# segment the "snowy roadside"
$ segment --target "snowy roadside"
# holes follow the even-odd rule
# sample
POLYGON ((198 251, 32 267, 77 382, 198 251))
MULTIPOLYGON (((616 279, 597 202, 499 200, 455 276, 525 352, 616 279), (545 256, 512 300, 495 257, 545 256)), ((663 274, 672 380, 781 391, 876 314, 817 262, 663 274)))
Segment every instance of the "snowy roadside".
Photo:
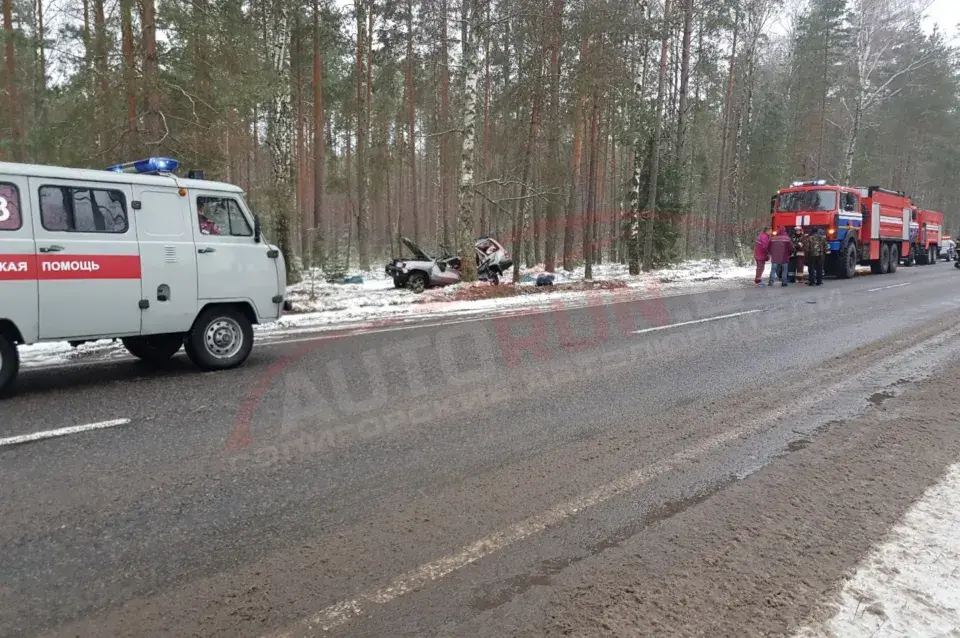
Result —
MULTIPOLYGON (((288 288, 287 297, 295 308, 273 324, 256 327, 257 339, 282 339, 294 335, 328 330, 373 328, 380 325, 432 319, 510 313, 542 309, 561 304, 565 307, 577 307, 597 298, 598 291, 564 291, 541 287, 542 294, 526 294, 478 299, 457 299, 469 285, 465 284, 430 290, 418 295, 403 289, 397 289, 383 271, 349 273, 348 279, 360 277, 362 283, 327 283, 320 273, 314 273, 305 281, 288 288)), ((629 274, 625 266, 618 264, 597 265, 593 270, 593 282, 615 282, 618 288, 611 291, 599 291, 602 295, 615 296, 635 295, 641 298, 653 298, 733 288, 749 284, 753 276, 753 266, 740 267, 730 260, 720 261, 699 260, 685 262, 674 267, 634 276, 629 274)), ((21 364, 25 367, 56 365, 65 362, 126 357, 126 352, 120 343, 106 340, 83 344, 75 349, 65 342, 40 343, 20 348, 21 364)), ((554 280, 556 285, 576 284, 584 281, 583 267, 571 272, 557 271, 554 280)), ((526 293, 533 293, 536 276, 544 272, 542 267, 521 270, 521 285, 526 293)), ((509 282, 513 272, 508 272, 502 280, 509 282)))
POLYGON ((886 540, 861 562, 859 569, 844 585, 839 597, 830 605, 835 614, 826 621, 800 629, 794 638, 817 638, 828 636, 860 638, 904 636, 927 637, 957 635, 957 622, 960 600, 960 529, 957 525, 957 513, 960 506, 960 465, 953 465, 940 482, 928 490, 891 531, 886 540))

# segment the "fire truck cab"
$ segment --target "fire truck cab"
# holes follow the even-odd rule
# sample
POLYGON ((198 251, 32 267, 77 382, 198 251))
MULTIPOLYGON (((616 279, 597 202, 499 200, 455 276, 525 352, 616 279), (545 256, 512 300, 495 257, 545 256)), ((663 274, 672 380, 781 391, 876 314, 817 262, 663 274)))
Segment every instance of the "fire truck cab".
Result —
POLYGON ((20 367, 17 346, 43 341, 68 341, 74 344, 106 338, 120 339, 130 353, 152 364, 168 360, 182 348, 200 369, 219 370, 239 366, 247 359, 253 344, 253 324, 276 320, 282 315, 287 272, 281 251, 264 239, 259 218, 251 213, 238 186, 202 179, 202 172, 192 170, 188 179, 173 175, 179 162, 168 158, 150 158, 98 171, 0 162, 0 394, 11 387, 20 367))
POLYGON ((865 188, 833 185, 824 180, 795 182, 788 188, 779 190, 771 201, 771 221, 774 232, 780 227, 784 227, 792 234, 795 227, 801 227, 807 234, 824 228, 828 242, 826 269, 841 278, 854 277, 857 265, 869 265, 875 274, 895 272, 903 255, 909 254, 909 228, 912 206, 909 198, 902 192, 888 190, 875 186, 865 188))

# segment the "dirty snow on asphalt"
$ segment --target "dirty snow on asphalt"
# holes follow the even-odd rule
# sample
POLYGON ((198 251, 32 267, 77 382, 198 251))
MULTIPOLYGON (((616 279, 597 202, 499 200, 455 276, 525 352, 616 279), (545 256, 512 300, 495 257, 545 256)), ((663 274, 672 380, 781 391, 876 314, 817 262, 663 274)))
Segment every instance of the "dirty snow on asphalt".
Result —
MULTIPOLYGON (((295 309, 275 323, 256 327, 257 336, 281 338, 294 334, 340 328, 376 326, 381 322, 404 321, 456 316, 467 316, 548 307, 555 303, 574 304, 587 300, 592 293, 584 291, 562 292, 460 301, 448 300, 449 295, 464 285, 431 290, 419 295, 404 289, 395 288, 392 280, 382 271, 353 271, 347 278, 362 278, 362 283, 328 283, 321 272, 312 273, 305 281, 287 288, 287 297, 295 309)), ((634 276, 621 264, 602 264, 593 267, 593 281, 620 281, 626 284, 628 293, 647 298, 727 288, 750 282, 753 276, 753 266, 741 267, 731 260, 695 260, 681 263, 672 267, 634 276)), ((40 366, 96 358, 128 356, 120 341, 101 340, 84 344, 74 348, 65 342, 40 343, 19 348, 23 366, 40 366)), ((584 271, 581 267, 573 271, 558 271, 555 275, 555 284, 584 281, 584 271)), ((532 286, 544 269, 540 266, 521 271, 521 286, 532 286)), ((508 270, 502 281, 509 282, 513 272, 508 270)))
POLYGON ((844 586, 837 602, 832 603, 830 609, 834 614, 829 620, 800 630, 796 638, 831 636, 875 638, 910 635, 915 638, 954 635, 960 630, 960 527, 956 518, 960 509, 960 465, 953 465, 943 480, 932 488, 911 508, 882 545, 867 557, 853 576, 844 586))

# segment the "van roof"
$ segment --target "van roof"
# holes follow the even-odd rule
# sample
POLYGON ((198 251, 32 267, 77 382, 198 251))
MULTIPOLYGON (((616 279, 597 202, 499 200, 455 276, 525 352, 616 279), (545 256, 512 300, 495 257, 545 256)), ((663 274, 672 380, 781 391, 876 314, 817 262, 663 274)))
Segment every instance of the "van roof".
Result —
POLYGON ((118 184, 130 184, 177 187, 239 193, 243 193, 243 189, 235 185, 224 182, 180 178, 174 175, 147 175, 131 173, 118 173, 105 170, 71 168, 55 166, 0 162, 0 179, 4 175, 98 182, 118 184))

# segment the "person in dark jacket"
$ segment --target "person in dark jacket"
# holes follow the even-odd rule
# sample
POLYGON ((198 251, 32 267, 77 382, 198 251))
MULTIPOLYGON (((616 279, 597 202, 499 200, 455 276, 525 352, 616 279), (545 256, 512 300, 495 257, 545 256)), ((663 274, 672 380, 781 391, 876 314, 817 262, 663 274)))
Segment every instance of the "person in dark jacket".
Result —
POLYGON ((774 274, 781 280, 781 286, 787 286, 788 282, 787 278, 790 259, 794 251, 794 245, 792 240, 786 231, 786 227, 780 226, 771 241, 770 246, 770 253, 772 265, 771 272, 770 285, 773 286, 774 274))
POLYGON ((816 233, 811 235, 806 238, 805 252, 809 271, 809 285, 822 285, 824 269, 824 265, 827 247, 827 242, 824 229, 818 229, 816 233))
POLYGON ((755 253, 756 271, 754 283, 757 286, 761 285, 765 265, 769 258, 769 247, 771 239, 768 232, 769 228, 765 227, 757 237, 755 241, 755 253))

